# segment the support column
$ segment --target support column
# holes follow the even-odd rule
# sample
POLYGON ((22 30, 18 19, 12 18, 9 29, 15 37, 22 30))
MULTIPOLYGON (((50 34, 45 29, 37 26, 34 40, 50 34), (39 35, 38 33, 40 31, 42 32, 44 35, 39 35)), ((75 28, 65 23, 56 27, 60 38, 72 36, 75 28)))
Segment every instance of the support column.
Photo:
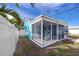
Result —
POLYGON ((51 24, 51 41, 52 39, 52 22, 51 24))
POLYGON ((56 28, 57 34, 57 41, 59 38, 59 25, 58 23, 56 27, 58 28, 56 28))
POLYGON ((43 20, 41 20, 41 48, 43 45, 43 20))
MULTIPOLYGON (((35 30, 34 28, 34 36, 36 36, 36 22, 34 25, 35 30)), ((36 40, 36 37, 35 38, 36 40)))
POLYGON ((31 40, 32 38, 32 33, 33 35, 32 28, 32 24, 30 24, 30 28, 31 34, 31 40))
POLYGON ((64 39, 65 37, 65 25, 63 28, 64 34, 64 39))

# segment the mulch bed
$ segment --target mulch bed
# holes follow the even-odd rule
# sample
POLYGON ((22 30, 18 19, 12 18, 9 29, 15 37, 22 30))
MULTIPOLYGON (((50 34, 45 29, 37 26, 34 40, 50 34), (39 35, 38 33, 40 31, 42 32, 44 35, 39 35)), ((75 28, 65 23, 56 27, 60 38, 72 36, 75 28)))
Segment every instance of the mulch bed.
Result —
POLYGON ((35 44, 35 43, 30 40, 28 40, 24 37, 20 37, 15 50, 14 55, 15 56, 47 56, 50 51, 54 49, 54 45, 55 46, 58 44, 60 44, 60 42, 56 44, 52 45, 48 46, 50 47, 45 48, 41 48, 35 44))

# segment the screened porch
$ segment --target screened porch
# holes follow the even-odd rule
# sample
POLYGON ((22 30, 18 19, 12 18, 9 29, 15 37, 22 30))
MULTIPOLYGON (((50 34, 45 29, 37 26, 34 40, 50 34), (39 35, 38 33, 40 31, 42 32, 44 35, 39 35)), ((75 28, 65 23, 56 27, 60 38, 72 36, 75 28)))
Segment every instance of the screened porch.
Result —
POLYGON ((40 20, 34 23, 32 23, 31 27, 32 25, 32 39, 31 40, 35 42, 35 43, 41 47, 45 47, 51 44, 55 43, 60 40, 63 40, 65 36, 65 29, 66 27, 64 25, 53 22, 45 20, 40 20))

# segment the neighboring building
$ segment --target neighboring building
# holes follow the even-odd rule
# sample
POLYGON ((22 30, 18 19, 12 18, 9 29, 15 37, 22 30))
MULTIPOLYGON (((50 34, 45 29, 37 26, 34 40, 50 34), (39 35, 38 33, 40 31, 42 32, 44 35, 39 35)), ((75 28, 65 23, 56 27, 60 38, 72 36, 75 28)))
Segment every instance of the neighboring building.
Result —
POLYGON ((30 22, 31 26, 32 35, 31 40, 35 43, 42 48, 57 42, 58 41, 65 40, 65 39, 68 35, 68 25, 65 23, 61 21, 59 21, 53 18, 53 19, 49 17, 40 15, 40 16, 30 22))
POLYGON ((0 56, 12 56, 14 54, 15 48, 17 44, 17 42, 19 38, 19 31, 18 30, 13 24, 9 23, 10 22, 6 20, 8 19, 6 19, 0 15, 0 56))
POLYGON ((70 35, 74 34, 79 35, 79 27, 69 27, 68 30, 69 30, 69 34, 72 34, 70 35))

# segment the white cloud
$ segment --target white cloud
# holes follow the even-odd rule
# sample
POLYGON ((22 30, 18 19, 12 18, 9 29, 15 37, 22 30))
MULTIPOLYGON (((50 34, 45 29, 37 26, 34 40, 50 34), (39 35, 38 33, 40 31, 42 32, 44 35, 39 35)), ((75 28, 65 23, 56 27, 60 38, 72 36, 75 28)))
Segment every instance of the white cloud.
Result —
POLYGON ((23 21, 27 20, 28 18, 29 20, 34 18, 34 16, 30 14, 23 14, 19 15, 21 16, 23 21))
POLYGON ((79 28, 79 26, 69 26, 69 28, 79 28))
POLYGON ((37 5, 37 6, 44 7, 52 7, 52 8, 60 6, 61 5, 65 3, 40 3, 38 4, 37 5))

